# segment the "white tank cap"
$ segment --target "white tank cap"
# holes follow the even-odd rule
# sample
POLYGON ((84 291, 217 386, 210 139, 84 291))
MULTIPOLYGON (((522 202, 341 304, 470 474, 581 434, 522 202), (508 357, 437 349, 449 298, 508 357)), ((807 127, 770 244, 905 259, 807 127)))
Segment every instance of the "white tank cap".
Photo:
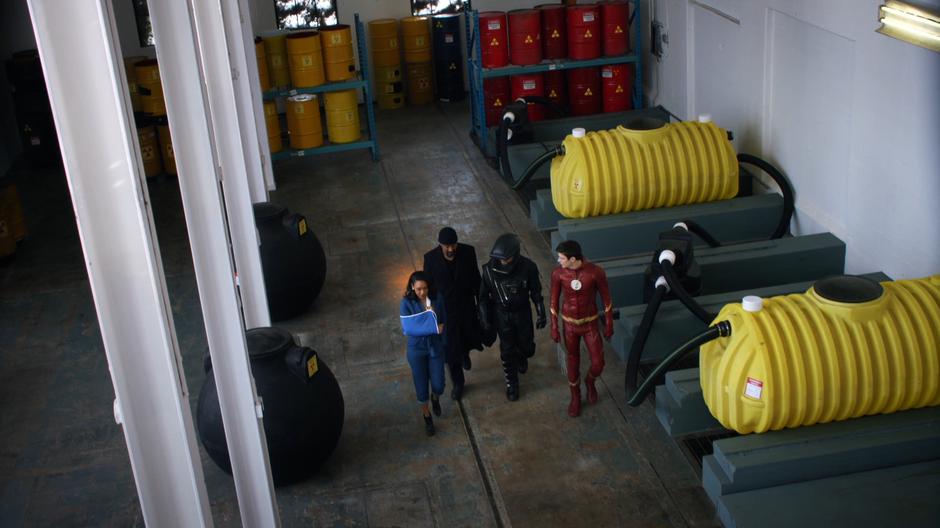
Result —
POLYGON ((658 262, 662 263, 665 260, 669 260, 671 264, 675 264, 676 258, 676 254, 671 250, 667 250, 662 251, 659 255, 658 262))
POLYGON ((673 228, 680 227, 687 231, 689 231, 688 225, 684 222, 678 222, 674 224, 673 228))
POLYGON ((758 312, 762 310, 763 299, 758 296, 749 295, 742 298, 742 308, 747 312, 758 312))
POLYGON ((703 123, 708 123, 712 121, 712 117, 711 115, 706 113, 707 114, 700 114, 698 117, 698 122, 703 123))
POLYGON ((571 135, 575 138, 582 138, 585 136, 586 132, 587 131, 583 128, 580 127, 572 129, 571 135))

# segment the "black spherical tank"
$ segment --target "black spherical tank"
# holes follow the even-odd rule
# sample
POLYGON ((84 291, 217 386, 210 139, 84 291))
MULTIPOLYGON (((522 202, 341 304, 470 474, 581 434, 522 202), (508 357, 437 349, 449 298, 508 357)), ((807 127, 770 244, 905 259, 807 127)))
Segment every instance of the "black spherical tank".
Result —
POLYGON ((260 251, 266 292, 271 319, 275 322, 291 318, 305 311, 321 291, 326 275, 326 258, 322 245, 302 215, 290 213, 285 207, 268 202, 253 204, 255 220, 259 233, 260 251))
MULTIPOLYGON (((247 331, 246 338, 251 368, 257 392, 263 404, 263 422, 271 470, 275 485, 288 484, 299 481, 315 473, 330 456, 338 443, 344 420, 344 401, 338 382, 328 367, 311 348, 298 346, 290 333, 278 328, 256 328, 247 331)), ((226 472, 231 474, 231 467, 211 362, 207 355, 205 365, 206 379, 200 392, 197 408, 197 425, 200 438, 211 459, 226 472)))

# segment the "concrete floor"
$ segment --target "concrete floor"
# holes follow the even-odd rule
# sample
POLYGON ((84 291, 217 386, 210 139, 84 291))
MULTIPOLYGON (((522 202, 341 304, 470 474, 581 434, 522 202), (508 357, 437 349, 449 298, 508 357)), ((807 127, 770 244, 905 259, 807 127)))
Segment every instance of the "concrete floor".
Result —
MULTIPOLYGON (((496 348, 474 354, 465 395, 459 406, 445 395, 435 437, 426 438, 415 400, 396 311, 408 274, 421 264, 421 255, 434 246, 438 228, 452 224, 463 242, 473 244, 482 260, 497 235, 511 230, 522 237, 525 253, 537 263, 546 282, 555 263, 547 241, 530 225, 524 204, 486 163, 468 137, 467 103, 383 112, 377 114, 382 161, 373 163, 366 150, 293 159, 274 164, 278 188, 270 199, 306 216, 328 254, 328 277, 320 297, 304 316, 278 324, 294 333, 302 344, 315 348, 337 376, 346 400, 346 420, 338 448, 319 473, 303 483, 276 489, 283 526, 716 526, 714 511, 701 488, 696 470, 658 424, 650 405, 635 409, 624 406, 623 364, 609 351, 598 405, 585 407, 579 419, 567 417, 567 382, 547 330, 537 333, 538 351, 522 381, 519 402, 506 401, 496 348)), ((112 415, 113 393, 65 182, 59 169, 19 170, 14 173, 26 208, 30 237, 0 271, 0 526, 127 526, 143 524, 123 436, 112 415)), ((163 177, 151 181, 150 190, 193 408, 203 381, 202 360, 206 345, 176 181, 163 177)), ((203 452, 203 464, 216 526, 237 526, 240 522, 233 483, 203 452)))

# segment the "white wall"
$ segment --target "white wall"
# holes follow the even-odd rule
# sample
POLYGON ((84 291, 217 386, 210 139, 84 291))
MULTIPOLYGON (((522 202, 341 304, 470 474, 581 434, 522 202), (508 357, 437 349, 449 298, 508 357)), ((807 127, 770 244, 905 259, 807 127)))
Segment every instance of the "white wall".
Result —
MULTIPOLYGON (((940 273, 940 94, 940 54, 875 33, 880 0, 652 0, 656 18, 665 24, 670 44, 662 61, 650 60, 646 79, 651 99, 683 118, 709 112, 719 125, 735 132, 738 151, 760 155, 783 170, 795 186, 797 210, 793 224, 795 234, 831 231, 847 243, 847 272, 856 273, 881 270, 895 278, 910 278, 940 273)), ((940 12, 940 1, 932 0, 927 5, 940 12)))

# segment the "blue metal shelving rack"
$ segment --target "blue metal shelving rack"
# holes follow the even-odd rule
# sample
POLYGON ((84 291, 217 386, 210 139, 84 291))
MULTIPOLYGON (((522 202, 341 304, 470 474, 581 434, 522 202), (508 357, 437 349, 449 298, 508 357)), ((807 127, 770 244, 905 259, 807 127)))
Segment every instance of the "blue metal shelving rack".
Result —
POLYGON ((294 157, 299 157, 366 148, 371 150, 373 161, 379 161, 380 153, 376 133, 375 114, 372 101, 368 61, 368 52, 365 45, 365 32, 359 14, 355 13, 355 20, 356 37, 360 69, 356 80, 327 83, 319 86, 308 88, 295 88, 280 91, 276 90, 269 91, 262 94, 266 100, 276 97, 287 97, 303 93, 321 93, 353 89, 362 89, 366 111, 367 128, 365 132, 368 138, 356 142, 337 144, 331 144, 325 141, 323 146, 300 150, 288 149, 271 155, 272 161, 294 157))
POLYGON ((488 133, 485 116, 485 106, 483 92, 483 79, 557 70, 563 70, 623 63, 632 63, 636 64, 635 71, 633 93, 633 108, 643 108, 643 98, 642 70, 639 52, 642 48, 641 23, 641 0, 631 0, 632 8, 633 54, 585 60, 572 60, 566 59, 546 60, 539 64, 526 66, 509 66, 497 68, 483 68, 481 60, 481 46, 479 36, 479 14, 477 10, 471 10, 466 18, 466 31, 468 51, 468 72, 470 88, 471 116, 471 133, 481 150, 485 153, 488 133))

